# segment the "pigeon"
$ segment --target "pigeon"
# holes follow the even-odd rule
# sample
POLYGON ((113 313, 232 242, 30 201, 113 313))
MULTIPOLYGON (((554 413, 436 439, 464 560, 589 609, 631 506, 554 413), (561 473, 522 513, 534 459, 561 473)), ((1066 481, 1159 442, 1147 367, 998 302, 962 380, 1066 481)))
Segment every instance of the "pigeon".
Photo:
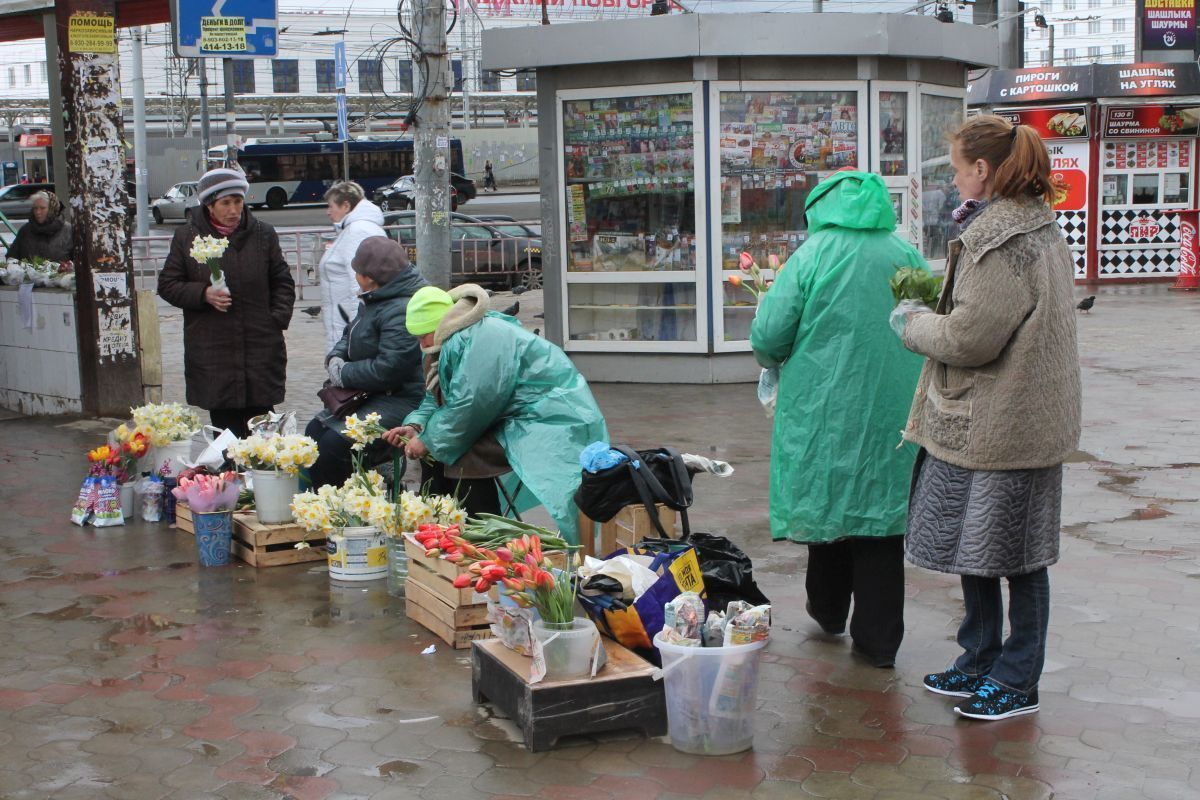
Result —
POLYGON ((540 336, 541 332, 540 328, 535 328, 532 333, 536 336, 540 336))
POLYGON ((544 318, 544 312, 540 312, 536 314, 533 316, 536 318, 544 318))
POLYGON ((520 309, 520 305, 519 300, 507 308, 502 311, 501 313, 508 316, 518 316, 520 309))
POLYGON ((1077 309, 1088 314, 1094 305, 1096 297, 1094 296, 1088 296, 1077 304, 1077 309))
POLYGON ((511 291, 513 295, 519 295, 529 290, 523 285, 518 285, 513 287, 511 291))
POLYGON ((305 313, 313 317, 319 316, 321 312, 321 308, 318 306, 314 306, 312 307, 306 307, 301 310, 305 313))

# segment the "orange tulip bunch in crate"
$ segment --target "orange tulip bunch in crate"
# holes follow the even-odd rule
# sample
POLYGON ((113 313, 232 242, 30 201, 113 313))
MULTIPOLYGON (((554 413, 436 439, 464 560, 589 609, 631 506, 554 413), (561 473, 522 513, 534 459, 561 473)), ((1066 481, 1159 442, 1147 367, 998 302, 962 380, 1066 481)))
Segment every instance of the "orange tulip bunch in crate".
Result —
MULTIPOLYGON (((477 593, 471 585, 457 589, 453 582, 461 576, 470 574, 468 568, 453 561, 455 554, 448 537, 461 535, 457 526, 428 525, 415 533, 403 533, 405 551, 408 558, 408 574, 405 583, 406 616, 432 632, 455 649, 466 649, 473 641, 492 637, 487 616, 487 602, 491 593, 477 593), (429 538, 431 532, 435 538, 429 538)), ((567 561, 565 552, 546 553, 555 565, 565 568, 567 561)))
MULTIPOLYGON (((258 568, 327 560, 326 539, 323 533, 306 531, 296 523, 264 524, 259 522, 256 514, 252 512, 238 512, 233 514, 233 537, 231 543, 231 552, 246 563, 258 568), (308 546, 299 549, 295 546, 302 541, 308 546)), ((176 507, 176 528, 194 536, 194 528, 189 507, 180 502, 176 507)))

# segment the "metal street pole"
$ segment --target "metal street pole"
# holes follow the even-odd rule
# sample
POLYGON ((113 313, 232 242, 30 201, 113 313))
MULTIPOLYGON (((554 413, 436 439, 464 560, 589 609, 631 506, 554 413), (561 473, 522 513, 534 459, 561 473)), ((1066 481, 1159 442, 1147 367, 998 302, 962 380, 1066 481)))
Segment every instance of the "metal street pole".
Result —
POLYGON ((238 139, 236 129, 236 114, 234 88, 234 61, 230 58, 223 58, 223 72, 225 111, 225 119, 227 150, 228 161, 231 165, 237 162, 238 139))
POLYGON ((1049 37, 1048 63, 1047 66, 1055 66, 1055 26, 1053 24, 1048 25, 1049 37))
POLYGON ((414 7, 414 23, 421 62, 424 73, 423 97, 414 121, 414 136, 416 192, 416 244, 418 265, 422 274, 430 284, 446 289, 450 287, 449 106, 447 102, 450 70, 447 54, 447 42, 444 0, 419 0, 414 7))
POLYGON ((471 110, 469 78, 473 73, 473 66, 469 69, 470 59, 468 35, 468 21, 470 17, 468 10, 469 0, 458 0, 459 10, 458 24, 460 29, 462 74, 463 124, 465 129, 471 129, 471 110))
POLYGON ((207 171, 207 165, 208 151, 211 146, 209 105, 208 100, 208 89, 209 85, 206 61, 203 57, 195 60, 199 68, 200 78, 199 86, 200 98, 200 126, 202 153, 202 163, 203 171, 207 171))
POLYGON ((136 236, 147 236, 149 232, 147 177, 147 151, 145 95, 145 84, 143 70, 143 29, 137 26, 133 31, 132 65, 133 71, 132 87, 133 91, 135 180, 136 214, 136 236))

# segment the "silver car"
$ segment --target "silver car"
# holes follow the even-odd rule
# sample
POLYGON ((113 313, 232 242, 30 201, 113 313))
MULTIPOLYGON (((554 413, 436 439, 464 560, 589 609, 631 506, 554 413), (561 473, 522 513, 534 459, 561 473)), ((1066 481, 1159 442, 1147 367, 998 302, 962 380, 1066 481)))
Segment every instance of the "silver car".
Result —
POLYGON ((54 185, 47 183, 32 183, 30 184, 16 184, 0 187, 0 213, 11 219, 27 218, 31 217, 32 201, 32 195, 41 191, 54 191, 54 185))
POLYGON ((154 200, 151 204, 151 212, 156 224, 162 224, 166 220, 184 220, 186 211, 199 205, 197 194, 197 181, 188 181, 176 184, 160 198, 154 200))

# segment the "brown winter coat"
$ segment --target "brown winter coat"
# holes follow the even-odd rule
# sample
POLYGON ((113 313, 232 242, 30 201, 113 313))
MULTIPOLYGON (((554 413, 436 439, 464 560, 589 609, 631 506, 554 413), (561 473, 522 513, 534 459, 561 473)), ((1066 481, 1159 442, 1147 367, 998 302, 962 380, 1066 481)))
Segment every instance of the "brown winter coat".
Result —
POLYGON ((215 235, 203 207, 190 209, 186 223, 175 232, 166 262, 159 276, 158 293, 166 301, 184 310, 185 376, 187 403, 209 410, 275 406, 284 401, 287 357, 284 336, 292 315, 295 292, 294 282, 273 227, 254 218, 247 210, 222 259, 222 267, 233 303, 227 312, 216 311, 204 299, 204 291, 210 284, 209 269, 188 255, 195 237, 215 235))
POLYGON ((965 469, 1008 470, 1040 468, 1062 463, 1078 447, 1081 419, 1081 390, 1073 294, 1074 264, 1050 209, 1042 202, 1000 199, 984 210, 952 245, 944 289, 935 314, 921 314, 908 321, 903 336, 906 347, 928 357, 920 378, 904 438, 921 446, 937 458, 965 469))

